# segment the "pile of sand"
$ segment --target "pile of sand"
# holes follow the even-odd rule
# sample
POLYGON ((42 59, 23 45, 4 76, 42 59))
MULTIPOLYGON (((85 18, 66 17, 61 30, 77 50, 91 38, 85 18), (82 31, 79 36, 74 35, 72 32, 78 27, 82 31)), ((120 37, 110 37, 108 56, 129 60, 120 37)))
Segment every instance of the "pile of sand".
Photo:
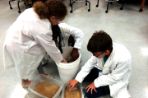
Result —
POLYGON ((55 95, 59 88, 59 86, 58 85, 54 83, 50 83, 49 81, 45 81, 41 82, 37 84, 36 83, 35 90, 36 91, 42 95, 47 96, 45 97, 51 98, 55 95))

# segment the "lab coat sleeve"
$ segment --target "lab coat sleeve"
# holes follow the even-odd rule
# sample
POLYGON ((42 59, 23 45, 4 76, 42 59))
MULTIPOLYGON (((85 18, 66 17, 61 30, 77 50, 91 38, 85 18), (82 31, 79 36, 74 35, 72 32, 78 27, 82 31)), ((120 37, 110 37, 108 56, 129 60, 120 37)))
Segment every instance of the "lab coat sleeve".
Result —
POLYGON ((60 63, 63 59, 63 57, 59 50, 56 46, 54 41, 53 41, 51 36, 50 33, 46 33, 48 34, 41 34, 37 36, 37 39, 40 45, 44 48, 47 53, 56 63, 60 63))
POLYGON ((78 49, 81 49, 81 47, 83 40, 82 42, 84 35, 84 34, 81 30, 71 26, 64 23, 60 23, 59 26, 61 30, 63 33, 67 33, 73 36, 74 36, 75 40, 75 42, 74 47, 78 49))
POLYGON ((4 67, 3 67, 5 72, 6 69, 8 69, 11 67, 14 67, 14 63, 7 49, 5 43, 3 46, 3 63, 4 67))
POLYGON ((77 75, 75 79, 78 81, 79 81, 80 84, 89 73, 92 68, 94 68, 94 67, 97 63, 96 57, 92 56, 85 64, 77 75))
POLYGON ((130 64, 130 60, 128 61, 123 61, 117 64, 115 68, 113 68, 115 69, 111 71, 111 73, 104 75, 100 76, 94 80, 95 87, 106 86, 107 85, 111 85, 118 82, 118 81, 122 80, 122 78, 126 77, 126 76, 129 72, 130 71, 129 68, 130 64))

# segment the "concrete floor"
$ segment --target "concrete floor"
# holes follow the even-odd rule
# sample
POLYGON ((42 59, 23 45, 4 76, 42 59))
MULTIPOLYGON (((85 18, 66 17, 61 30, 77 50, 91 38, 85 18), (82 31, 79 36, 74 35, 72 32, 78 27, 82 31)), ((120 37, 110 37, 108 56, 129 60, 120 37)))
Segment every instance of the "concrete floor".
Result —
MULTIPOLYGON (((76 27, 80 28, 85 34, 84 43, 82 47, 82 61, 81 65, 83 66, 84 62, 90 57, 90 53, 87 51, 86 47, 88 40, 94 31, 99 30, 103 30, 110 34, 114 41, 116 41, 124 44, 130 51, 132 55, 133 58, 132 69, 133 67, 132 74, 130 81, 129 90, 132 96, 132 98, 148 98, 148 8, 146 7, 144 11, 145 12, 140 13, 138 12, 139 8, 139 5, 125 5, 125 9, 122 11, 119 10, 120 5, 116 4, 113 4, 110 9, 108 14, 105 13, 106 5, 105 1, 100 1, 100 4, 98 8, 95 7, 97 0, 91 0, 91 11, 87 13, 87 7, 86 7, 81 3, 75 6, 74 8, 74 12, 73 13, 68 15, 64 21, 69 24, 76 27)), ((0 98, 24 98, 26 91, 21 88, 19 79, 18 78, 14 69, 15 68, 11 68, 5 71, 3 70, 2 51, 2 45, 4 41, 5 33, 7 29, 17 17, 19 15, 17 11, 16 2, 13 3, 14 9, 12 10, 9 9, 8 1, 6 0, 0 0, 0 56, 1 54, 0 61, 0 78, 1 76, 0 83, 0 98)), ((68 0, 64 1, 68 6, 68 0)), ((24 9, 23 4, 20 8, 24 9)))

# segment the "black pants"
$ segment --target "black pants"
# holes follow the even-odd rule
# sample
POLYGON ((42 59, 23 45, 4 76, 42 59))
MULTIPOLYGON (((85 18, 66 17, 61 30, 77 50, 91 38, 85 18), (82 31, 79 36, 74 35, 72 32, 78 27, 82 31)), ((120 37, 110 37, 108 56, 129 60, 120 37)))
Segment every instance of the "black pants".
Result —
MULTIPOLYGON (((91 92, 88 92, 87 94, 85 87, 83 90, 84 93, 87 98, 96 98, 107 95, 110 95, 110 92, 108 84, 107 86, 104 86, 96 88, 97 92, 93 92, 91 95, 91 92)), ((88 75, 87 75, 83 81, 84 83, 87 82, 88 83, 89 82, 90 83, 94 81, 99 75, 100 70, 96 68, 93 68, 88 75)))
POLYGON ((40 74, 45 74, 44 69, 45 66, 48 65, 48 60, 44 58, 43 59, 37 69, 40 74))
POLYGON ((45 74, 43 66, 44 67, 47 65, 39 65, 37 69, 40 74, 45 74))

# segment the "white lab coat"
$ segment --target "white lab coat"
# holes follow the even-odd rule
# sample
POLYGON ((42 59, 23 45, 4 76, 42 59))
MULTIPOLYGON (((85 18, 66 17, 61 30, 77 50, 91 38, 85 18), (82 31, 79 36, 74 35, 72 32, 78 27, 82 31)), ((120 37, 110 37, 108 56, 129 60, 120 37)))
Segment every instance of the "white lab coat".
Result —
MULTIPOLYGON (((27 9, 22 13, 20 15, 17 19, 10 27, 7 32, 6 38, 4 44, 4 64, 6 68, 15 65, 16 70, 19 75, 21 79, 31 79, 32 77, 32 75, 37 68, 39 64, 45 55, 46 52, 56 63, 59 63, 63 58, 59 50, 56 46, 54 41, 52 39, 52 35, 51 26, 50 22, 46 19, 42 19, 42 21, 35 12, 33 8, 28 8, 30 9, 27 9)), ((80 30, 73 28, 65 24, 60 24, 61 29, 66 32, 69 31, 71 32, 69 33, 76 33, 75 36, 77 40, 77 42, 75 45, 75 47, 80 47, 83 34, 80 30), (68 27, 63 27, 66 26, 68 27)))
POLYGON ((102 62, 103 59, 100 59, 100 60, 94 56, 91 57, 82 68, 78 74, 77 75, 75 79, 79 81, 81 83, 83 80, 86 75, 87 77, 87 75, 93 67, 95 67, 103 71, 101 72, 103 73, 99 74, 99 77, 94 80, 95 87, 99 87, 109 85, 110 91, 110 95, 114 98, 128 98, 130 97, 130 93, 129 95, 127 88, 129 82, 129 78, 131 73, 131 56, 128 50, 122 45, 115 43, 113 45, 113 50, 111 54, 105 63, 104 65, 102 62))
POLYGON ((60 23, 59 25, 62 35, 63 38, 62 43, 62 47, 67 47, 68 45, 68 39, 71 34, 73 36, 75 41, 74 46, 74 48, 76 48, 80 50, 81 48, 82 43, 83 41, 82 40, 84 36, 84 33, 80 30, 65 23, 60 23))

